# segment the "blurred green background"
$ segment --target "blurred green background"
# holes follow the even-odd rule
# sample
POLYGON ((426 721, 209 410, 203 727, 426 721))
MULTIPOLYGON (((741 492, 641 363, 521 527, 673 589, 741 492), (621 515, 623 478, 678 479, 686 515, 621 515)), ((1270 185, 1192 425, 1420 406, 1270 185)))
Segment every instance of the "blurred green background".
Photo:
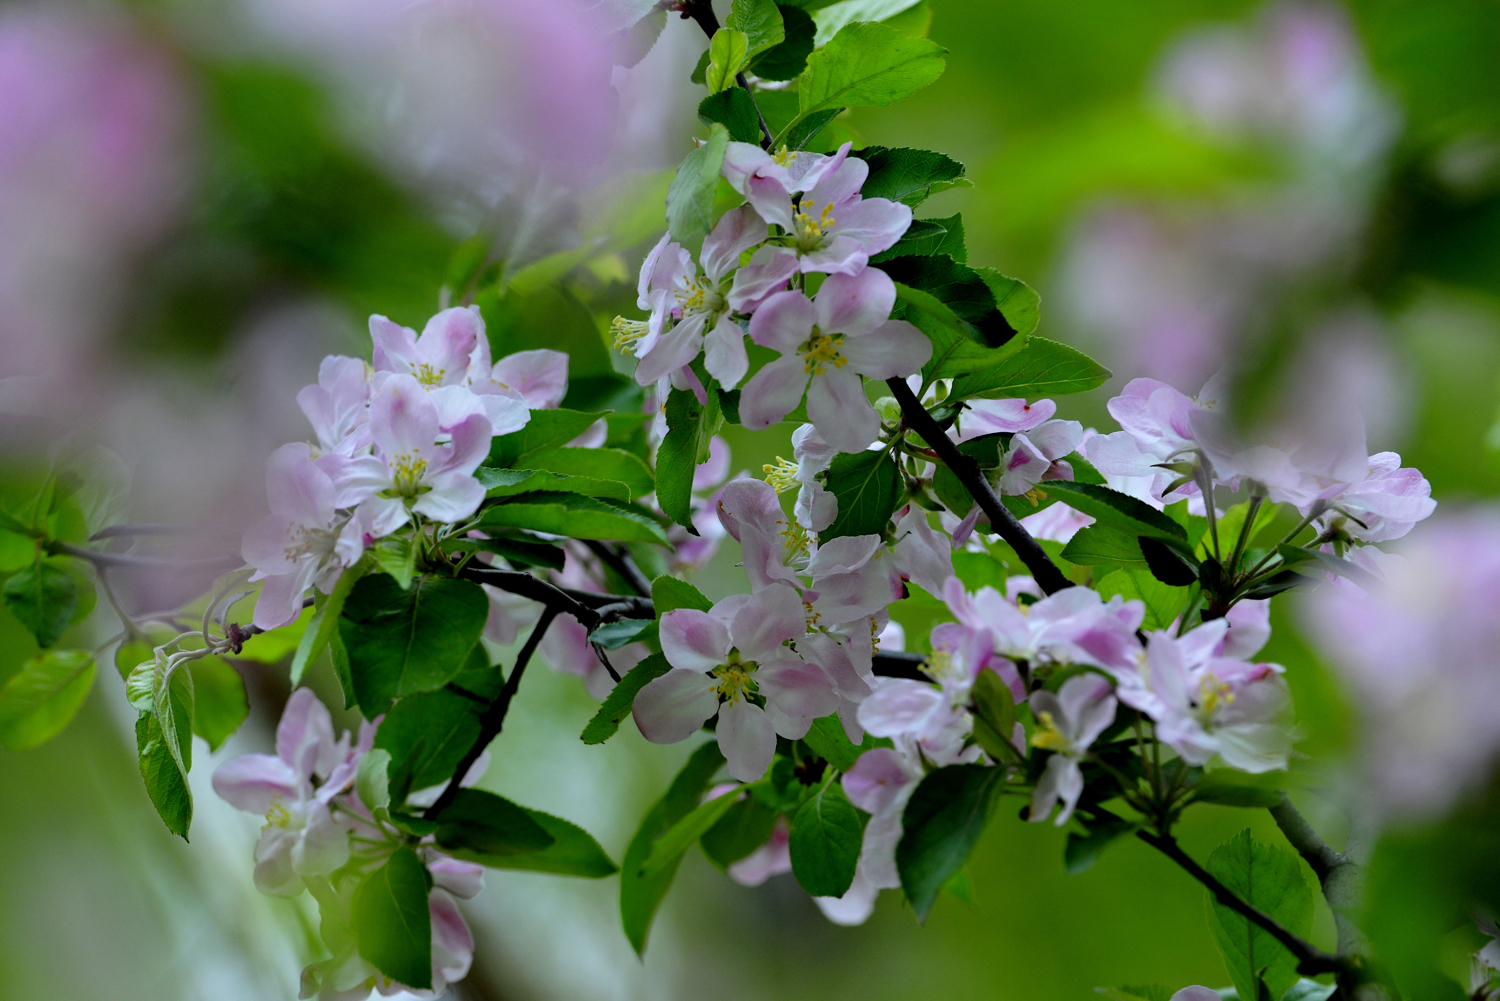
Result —
MULTIPOLYGON (((1442 503, 1486 497, 1500 488, 1500 105, 1500 12, 1488 0, 1388 0, 1296 7, 1182 0, 1071 4, 1034 0, 931 0, 931 36, 951 50, 945 77, 896 108, 860 110, 842 123, 869 143, 937 148, 965 161, 976 187, 938 195, 923 215, 963 214, 971 260, 1028 280, 1043 294, 1042 335, 1090 347, 1122 375, 1090 398, 1062 400, 1062 415, 1102 426, 1105 399, 1152 361, 1152 331, 1133 326, 1132 303, 1197 317, 1203 365, 1169 374, 1199 381, 1226 365, 1247 419, 1276 419, 1305 389, 1299 378, 1344 385, 1372 425, 1371 450, 1393 447, 1428 476, 1442 503), (1376 121, 1347 127, 1337 108, 1285 126, 1300 113, 1264 98, 1283 117, 1241 128, 1207 126, 1168 69, 1196 51, 1195 82, 1234 77, 1233 52, 1204 38, 1274 47, 1275 19, 1300 13, 1347 30, 1347 48, 1320 98, 1364 108, 1376 121)), ((1061 831, 1016 820, 1019 801, 1004 807, 971 861, 974 902, 943 898, 925 928, 888 892, 864 928, 831 927, 787 874, 755 890, 736 886, 693 853, 639 962, 618 930, 614 880, 589 883, 491 872, 486 892, 467 907, 478 943, 474 974, 454 992, 464 998, 1089 998, 1097 986, 1140 983, 1224 985, 1228 979, 1205 924, 1205 892, 1143 844, 1121 843, 1083 875, 1063 874, 1061 831)), ((417 326, 433 311, 455 247, 481 225, 503 227, 503 212, 468 214, 361 142, 326 86, 291 60, 235 44, 231 5, 179 6, 165 0, 106 12, 169 53, 191 96, 189 203, 129 263, 129 280, 98 349, 123 370, 212 387, 242 385, 243 344, 278 305, 316 303, 318 349, 358 351, 364 316, 375 311, 417 326)), ((221 757, 269 747, 285 669, 246 661, 253 717, 228 748, 194 768, 198 813, 191 845, 172 839, 155 819, 137 776, 122 683, 106 670, 79 719, 51 745, 0 759, 0 994, 7 998, 289 999, 317 941, 304 906, 255 894, 249 874, 257 824, 214 799, 206 778, 221 757)), ((588 827, 615 857, 689 749, 648 745, 629 727, 604 747, 585 747, 575 737, 596 706, 575 677, 543 672, 528 678, 483 784, 588 827)), ((659 174, 584 196, 567 222, 570 232, 605 235, 517 331, 578 330, 574 377, 609 375, 601 334, 616 311, 633 316, 634 270, 659 227, 659 174)), ((1283 611, 1268 658, 1285 662, 1313 761, 1336 765, 1348 729, 1336 684, 1283 611)), ((668 169, 687 149, 698 92, 685 81, 705 43, 675 18, 642 71, 681 85, 680 100, 655 81, 664 139, 632 169, 668 169)), ((1198 858, 1248 824, 1263 841, 1280 839, 1264 813, 1200 807, 1183 824, 1182 842, 1198 858)), ((754 470, 790 448, 785 433, 729 434, 737 469, 754 470)), ((0 681, 34 652, 24 631, 0 610, 0 681)), ((732 540, 698 580, 713 595, 738 589, 732 540)), ((1311 791, 1299 801, 1336 844, 1342 835, 1338 814, 1311 791)), ((1243 87, 1276 88, 1270 64, 1253 63, 1243 87)), ((1331 918, 1321 909, 1314 938, 1331 946, 1331 918)))

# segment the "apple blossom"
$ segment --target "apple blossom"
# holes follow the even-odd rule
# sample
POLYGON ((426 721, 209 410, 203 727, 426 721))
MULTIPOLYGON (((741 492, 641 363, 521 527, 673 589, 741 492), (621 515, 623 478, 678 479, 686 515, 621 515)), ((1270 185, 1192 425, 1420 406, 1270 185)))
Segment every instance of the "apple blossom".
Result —
POLYGON ((796 484, 798 491, 794 511, 797 523, 815 534, 831 526, 837 515, 838 500, 818 479, 819 474, 826 472, 839 451, 825 442, 813 424, 803 424, 792 434, 793 462, 779 457, 776 465, 767 464, 764 468, 768 480, 779 494, 796 484))
POLYGON ((1046 821, 1057 801, 1063 803, 1055 821, 1056 826, 1063 826, 1071 816, 1084 787, 1079 761, 1115 718, 1116 706, 1111 680, 1091 672, 1070 677, 1055 693, 1044 690, 1033 693, 1028 701, 1038 726, 1031 737, 1031 746, 1052 752, 1047 761, 1046 770, 1038 781, 1031 802, 1030 819, 1035 822, 1046 821))
POLYGON ((1113 670, 1133 668, 1141 646, 1134 635, 1143 620, 1144 606, 1139 600, 1126 601, 1116 594, 1107 602, 1095 591, 1080 587, 1067 588, 1024 607, 986 585, 971 596, 957 578, 948 581, 942 597, 957 620, 975 630, 988 630, 994 637, 996 654, 1030 663, 1077 663, 1113 670))
POLYGON ((1047 420, 1022 433, 1013 434, 1010 446, 1000 456, 1000 474, 997 485, 1001 493, 1007 495, 1023 495, 1044 479, 1054 478, 1071 479, 1074 471, 1062 458, 1076 451, 1083 438, 1083 426, 1077 421, 1047 420))
POLYGON ((298 393, 297 402, 313 427, 320 448, 325 452, 352 455, 368 447, 368 407, 370 395, 370 370, 364 360, 340 356, 328 356, 320 363, 318 384, 306 387, 298 393))

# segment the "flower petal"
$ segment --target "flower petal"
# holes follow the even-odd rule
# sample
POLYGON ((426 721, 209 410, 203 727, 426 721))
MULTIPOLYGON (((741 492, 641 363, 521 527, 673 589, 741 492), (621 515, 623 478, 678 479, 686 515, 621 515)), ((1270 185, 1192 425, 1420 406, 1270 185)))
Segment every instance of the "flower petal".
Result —
MULTIPOLYGON (((766 365, 749 380, 741 392, 740 413, 743 426, 753 430, 763 430, 782 420, 800 403, 809 381, 803 363, 792 354, 783 357, 766 365)), ((878 434, 878 414, 876 417, 878 434)))
POLYGON ((661 616, 659 634, 663 654, 674 668, 697 671, 708 671, 724 663, 731 644, 729 631, 723 622, 708 613, 696 609, 680 608, 668 611, 661 616))
POLYGON ((718 744, 727 761, 727 769, 732 776, 746 782, 755 781, 763 777, 773 758, 776 745, 776 737, 771 721, 761 708, 741 699, 737 699, 721 707, 716 734, 718 744))
POLYGON ((828 370, 813 376, 808 387, 808 416, 824 440, 841 451, 851 453, 862 451, 879 437, 880 418, 866 397, 862 381, 856 372, 846 368, 828 370))
POLYGON ((932 355, 932 342, 913 325, 904 321, 894 320, 884 323, 864 336, 852 337, 845 343, 842 352, 854 370, 869 378, 882 380, 894 377, 905 377, 920 371, 932 355))
POLYGON ((686 739, 702 727, 703 723, 713 715, 719 704, 714 680, 704 672, 677 668, 648 683, 635 698, 633 716, 640 731, 650 741, 663 744, 674 743, 686 739))
POLYGON ((771 296, 756 311, 750 322, 749 331, 751 338, 756 344, 773 349, 784 355, 793 354, 810 336, 817 319, 815 304, 799 291, 787 291, 771 296))

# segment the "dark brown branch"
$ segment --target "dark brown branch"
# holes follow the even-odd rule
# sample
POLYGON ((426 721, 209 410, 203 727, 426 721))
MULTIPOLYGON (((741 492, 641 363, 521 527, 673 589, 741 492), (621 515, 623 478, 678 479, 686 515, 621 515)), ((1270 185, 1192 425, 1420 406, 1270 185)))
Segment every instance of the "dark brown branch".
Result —
MULTIPOLYGON (((1072 585, 1037 542, 1025 529, 994 492, 975 460, 961 452, 926 410, 903 379, 893 378, 886 381, 902 410, 905 425, 919 435, 957 477, 990 521, 991 528, 1014 549, 1045 593, 1052 594, 1072 585)), ((961 517, 966 512, 954 512, 961 517)))
POLYGON ((515 666, 494 700, 480 716, 481 731, 475 742, 460 761, 449 783, 437 799, 424 813, 424 817, 435 818, 450 804, 456 796, 467 773, 492 741, 501 732, 506 715, 528 665, 545 633, 558 613, 558 608, 549 604, 544 611, 518 654, 515 666))
POLYGON ((622 579, 637 595, 650 597, 651 592, 651 583, 622 546, 617 547, 606 543, 594 540, 583 540, 585 546, 622 579))
POLYGON ((1220 904, 1239 914, 1268 933, 1290 951, 1298 961, 1298 972, 1306 976, 1314 976, 1325 973, 1346 974, 1348 964, 1339 957, 1322 951, 1289 931, 1277 921, 1239 897, 1187 855, 1170 835, 1163 836, 1137 830, 1137 837, 1163 853, 1206 887, 1220 904))
MULTIPOLYGON (((600 623, 600 616, 580 599, 585 593, 562 589, 528 573, 506 570, 470 563, 459 572, 458 577, 478 583, 491 585, 509 593, 516 594, 544 604, 554 614, 570 614, 590 632, 600 623)), ((618 600, 612 596, 594 596, 618 600)))

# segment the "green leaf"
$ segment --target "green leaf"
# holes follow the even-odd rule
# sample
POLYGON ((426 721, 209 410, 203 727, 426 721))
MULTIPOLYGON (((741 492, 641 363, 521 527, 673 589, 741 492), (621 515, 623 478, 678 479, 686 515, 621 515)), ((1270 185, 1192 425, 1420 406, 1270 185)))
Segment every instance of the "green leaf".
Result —
POLYGON ((1022 756, 1011 742, 1017 718, 1013 695, 1010 690, 995 672, 986 670, 980 673, 974 684, 972 694, 975 738, 995 762, 1017 761, 1022 756))
POLYGON ((1112 373, 1081 352, 1057 342, 1031 336, 1023 348, 996 366, 967 374, 955 380, 949 399, 1040 397, 1084 392, 1098 387, 1110 378, 1112 373))
POLYGON ((427 989, 432 986, 431 925, 428 897, 433 882, 428 872, 411 847, 400 847, 393 852, 387 862, 364 879, 353 894, 352 923, 360 955, 388 977, 415 989, 427 989))
POLYGON ((903 814, 903 832, 895 857, 903 888, 920 921, 924 921, 943 884, 964 865, 991 813, 1004 778, 1004 768, 960 764, 935 770, 926 775, 908 803, 903 814))
POLYGON ((1175 992, 1170 989, 1160 985, 1129 985, 1116 988, 1097 988, 1096 991, 1112 1001, 1169 1001, 1175 992))
POLYGON ((441 688, 463 668, 466 660, 478 641, 488 616, 489 602, 482 588, 471 582, 432 576, 419 577, 410 590, 404 590, 387 574, 375 574, 361 578, 351 591, 339 622, 339 633, 348 661, 353 691, 363 714, 370 720, 387 711, 395 698, 441 688))
POLYGON ((484 551, 494 553, 501 556, 514 565, 539 567, 561 571, 565 565, 566 555, 561 546, 519 532, 512 535, 492 536, 486 539, 447 540, 444 547, 450 551, 484 551))
POLYGON ((1015 336, 997 347, 985 342, 976 328, 929 292, 897 283, 897 306, 893 316, 914 324, 933 342, 933 354, 921 372, 927 379, 950 378, 993 367, 1022 350, 1027 338, 1015 336))
POLYGON ((68 627, 78 603, 78 591, 74 576, 50 561, 42 559, 38 550, 30 566, 9 578, 3 587, 3 599, 7 608, 35 637, 39 646, 46 648, 56 643, 68 627))
POLYGON ((117 647, 114 656, 114 663, 122 678, 127 678, 138 665, 154 659, 154 648, 146 637, 122 641, 117 647))
POLYGON ((1144 560, 1151 575, 1162 584, 1175 587, 1186 587, 1201 580, 1202 564, 1187 551, 1188 546, 1174 547, 1148 536, 1142 536, 1137 539, 1144 560))
POLYGON ((817 26, 816 44, 824 45, 846 25, 856 22, 882 21, 916 5, 920 0, 842 0, 822 7, 812 16, 817 26))
POLYGON ((37 548, 36 540, 27 535, 8 530, 0 530, 0 573, 13 573, 23 569, 34 561, 37 548))
POLYGON ((541 851, 554 843, 553 837, 522 808, 503 797, 477 789, 465 788, 459 790, 453 801, 434 818, 437 822, 436 841, 443 849, 467 858, 527 854, 541 851))
POLYGON ((727 89, 711 94, 700 102, 697 111, 699 120, 709 128, 716 122, 726 129, 732 141, 756 144, 760 140, 759 121, 754 100, 748 91, 735 85, 727 89))
POLYGON ((622 482, 630 488, 630 496, 623 499, 636 499, 655 490, 655 479, 649 466, 638 456, 620 449, 564 447, 551 450, 538 456, 531 462, 534 468, 559 473, 622 482))
POLYGON ((93 684, 96 670, 94 660, 88 651, 70 650, 47 651, 25 662, 0 690, 0 741, 13 752, 35 747, 53 738, 74 718, 93 684))
POLYGON ((846 25, 819 50, 810 55, 799 83, 799 115, 783 132, 783 137, 797 124, 812 114, 855 106, 887 106, 934 82, 945 69, 945 49, 925 39, 911 38, 893 28, 876 23, 855 23, 846 25))
POLYGON ((840 785, 829 782, 805 801, 792 818, 789 847, 792 869, 799 884, 812 896, 841 897, 850 888, 858 863, 866 818, 849 802, 840 785))
POLYGON ((947 218, 913 220, 906 232, 894 246, 870 258, 870 264, 882 263, 899 257, 945 255, 961 263, 967 258, 963 225, 959 214, 947 218))
POLYGON ((965 165, 941 153, 919 149, 872 146, 849 154, 866 161, 870 172, 861 190, 862 197, 880 197, 903 203, 914 208, 931 195, 964 184, 965 165))
POLYGON ((705 83, 712 95, 735 85, 735 77, 748 64, 749 50, 749 39, 745 32, 725 26, 712 36, 709 52, 710 59, 705 72, 705 83))
POLYGON ((632 711, 634 698, 645 685, 666 673, 672 668, 663 655, 657 653, 645 658, 623 676, 620 681, 610 692, 594 716, 582 731, 581 738, 585 744, 599 744, 607 740, 616 733, 620 724, 632 711))
POLYGON ((883 531, 902 496, 903 486, 897 463, 886 451, 865 451, 837 455, 829 466, 826 485, 838 500, 838 511, 834 521, 819 537, 825 542, 838 537, 877 534, 883 531))
POLYGON ((184 775, 166 745, 157 718, 151 712, 142 712, 137 718, 136 731, 140 770, 150 799, 168 830, 187 841, 193 808, 191 793, 184 775))
POLYGON ((233 734, 249 715, 249 706, 244 679, 230 663, 220 657, 208 656, 192 662, 188 667, 191 674, 194 694, 192 732, 206 740, 211 751, 216 751, 229 736, 233 734))
POLYGON ((361 756, 356 775, 356 790, 360 800, 377 819, 386 819, 389 815, 391 800, 389 785, 389 769, 392 759, 389 751, 377 748, 361 756))
POLYGON ((453 850, 456 857, 497 869, 538 872, 587 878, 604 878, 619 870, 589 832, 568 821, 543 812, 524 807, 518 807, 548 835, 553 839, 551 844, 537 851, 492 855, 461 849, 453 850))
MULTIPOLYGON (((529 469, 505 469, 481 467, 475 471, 475 476, 486 490, 487 499, 502 499, 540 491, 570 493, 622 501, 630 501, 631 489, 626 483, 613 479, 529 469)), ((545 455, 554 455, 556 450, 545 455)), ((533 461, 542 461, 542 456, 533 461)))
POLYGON ((411 789, 418 790, 435 786, 452 778, 457 767, 482 732, 479 716, 484 707, 473 700, 448 690, 437 690, 400 699, 382 720, 376 734, 374 747, 388 751, 392 757, 409 769, 411 789))
POLYGON ((830 715, 814 720, 802 741, 815 753, 828 762, 831 767, 841 772, 849 771, 862 753, 877 746, 874 738, 866 733, 861 744, 857 745, 850 741, 838 716, 830 715))
POLYGON ((707 612, 712 606, 712 602, 693 585, 680 579, 666 575, 658 576, 652 583, 651 595, 655 611, 659 615, 678 608, 691 608, 707 612))
POLYGON ((657 838, 693 810, 713 777, 724 764, 724 759, 715 742, 709 741, 695 750, 663 796, 647 813, 628 847, 621 865, 621 907, 622 925, 629 941, 639 955, 644 952, 653 918, 675 875, 676 862, 648 876, 641 872, 641 865, 651 853, 657 838))
MULTIPOLYGON (((1270 916, 1294 935, 1305 936, 1311 925, 1313 905, 1312 893, 1301 870, 1302 862, 1293 851, 1256 842, 1247 828, 1213 852, 1204 867, 1238 897, 1270 916)), ((1209 923, 1232 980, 1242 998, 1257 998, 1257 981, 1263 978, 1273 997, 1280 998, 1298 979, 1296 958, 1271 935, 1208 896, 1209 923)))
POLYGON ((1308 979, 1299 979, 1282 997, 1281 1001, 1328 1001, 1337 990, 1337 984, 1324 985, 1308 979))
POLYGON ((1281 801, 1283 790, 1291 784, 1289 773, 1281 771, 1251 775, 1225 768, 1208 771, 1193 785, 1193 800, 1240 808, 1271 808, 1281 801))
POLYGON ((314 595, 317 606, 312 619, 306 626, 298 643, 290 668, 290 682, 293 688, 299 686, 306 669, 326 649, 331 638, 336 633, 344 605, 350 592, 363 575, 358 567, 351 567, 342 572, 330 593, 324 598, 319 591, 314 595))
POLYGON ((756 55, 783 42, 786 36, 782 13, 772 0, 734 0, 731 9, 724 22, 724 29, 740 31, 746 35, 748 52, 752 55, 756 55))
POLYGON ((625 618, 601 625, 588 635, 588 643, 602 647, 606 650, 616 650, 631 642, 645 639, 644 633, 650 630, 650 635, 655 636, 656 619, 643 619, 625 618))
POLYGON ((1031 334, 1040 323, 1040 296, 1034 289, 1022 280, 1007 276, 992 268, 978 267, 976 271, 989 287, 997 307, 1009 326, 1019 334, 1031 334))
POLYGON ((882 262, 881 267, 893 280, 905 286, 927 292, 939 300, 970 325, 972 337, 985 347, 998 348, 1014 338, 1017 332, 999 310, 994 294, 984 276, 978 270, 956 260, 948 255, 911 255, 882 262))
POLYGON ((658 451, 656 484, 658 505, 672 520, 696 534, 691 522, 691 498, 693 478, 697 465, 709 459, 710 441, 722 426, 723 417, 717 392, 710 387, 707 405, 700 405, 692 391, 673 389, 666 400, 665 413, 668 432, 658 451))
POLYGON ((747 857, 768 841, 780 815, 753 796, 747 796, 731 806, 716 823, 701 835, 700 846, 709 860, 722 869, 747 857))
POLYGON ((581 539, 669 544, 662 527, 642 509, 621 502, 556 491, 540 491, 516 496, 497 506, 486 508, 481 515, 480 528, 512 527, 581 539))
POLYGON ((1100 566, 1121 567, 1144 570, 1148 568, 1141 552, 1138 537, 1101 524, 1096 523, 1078 531, 1064 548, 1062 554, 1065 559, 1079 566, 1100 566))
POLYGON ((1148 536, 1170 542, 1186 542, 1186 530, 1166 515, 1140 500, 1101 485, 1055 480, 1046 482, 1041 489, 1078 511, 1096 518, 1098 522, 1136 536, 1148 536))
POLYGON ((1146 608, 1142 628, 1149 630, 1165 629, 1177 619, 1186 607, 1189 591, 1187 587, 1167 585, 1158 580, 1148 569, 1126 568, 1111 572, 1098 581, 1096 588, 1102 598, 1107 600, 1117 594, 1128 600, 1141 600, 1146 608))
POLYGON ((687 154, 676 172, 667 194, 666 215, 670 232, 676 242, 688 244, 707 234, 712 226, 714 201, 729 134, 723 126, 716 123, 710 127, 707 141, 687 154))
POLYGON ((486 466, 501 468, 523 468, 530 459, 546 451, 563 446, 580 435, 604 415, 600 413, 589 413, 560 409, 533 410, 525 428, 493 439, 486 466))
POLYGON ((1106 848, 1121 837, 1133 833, 1140 825, 1117 818, 1113 818, 1090 824, 1086 833, 1068 832, 1064 853, 1064 869, 1069 874, 1081 873, 1091 868, 1106 848))
POLYGON ((800 8, 787 5, 777 5, 782 19, 785 38, 781 43, 765 50, 752 59, 750 69, 758 78, 768 81, 789 81, 803 73, 808 57, 814 49, 815 26, 811 17, 800 8))
POLYGON ((737 786, 715 798, 699 805, 689 812, 656 839, 649 854, 640 865, 640 873, 644 876, 651 876, 676 867, 685 853, 698 839, 718 822, 742 795, 741 788, 737 786))

